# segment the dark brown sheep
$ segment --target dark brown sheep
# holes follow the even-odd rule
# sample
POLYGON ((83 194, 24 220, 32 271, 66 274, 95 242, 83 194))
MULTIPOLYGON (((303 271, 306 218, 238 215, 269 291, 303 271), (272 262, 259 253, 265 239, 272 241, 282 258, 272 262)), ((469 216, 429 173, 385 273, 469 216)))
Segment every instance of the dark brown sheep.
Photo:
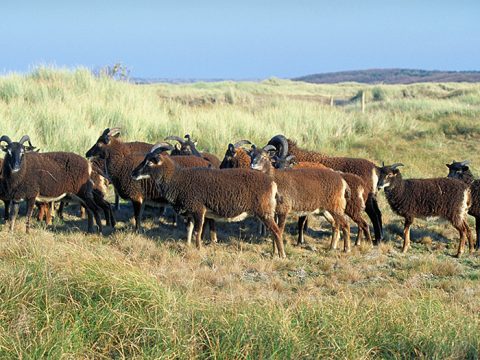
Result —
POLYGON ((47 202, 57 201, 66 197, 79 202, 87 209, 88 219, 88 232, 94 232, 93 221, 93 215, 101 232, 101 223, 93 197, 92 191, 93 185, 90 178, 92 170, 91 166, 87 160, 76 154, 64 152, 54 152, 46 153, 26 152, 23 143, 30 140, 26 135, 18 142, 12 142, 9 137, 4 135, 0 139, 0 143, 5 141, 8 145, 1 148, 7 153, 4 159, 2 172, 3 176, 1 184, 5 198, 11 201, 10 220, 10 229, 13 230, 16 217, 18 213, 19 202, 23 200, 27 201, 27 212, 26 231, 29 232, 31 215, 36 201, 47 202))
MULTIPOLYGON (((365 235, 367 242, 371 244, 371 238, 369 228, 367 223, 363 218, 362 214, 365 209, 365 204, 369 195, 365 190, 366 186, 362 178, 354 174, 350 173, 338 172, 346 180, 351 192, 351 196, 347 198, 347 204, 344 212, 357 224, 358 228, 357 238, 355 244, 360 246, 362 239, 362 235, 365 235)), ((296 162, 294 156, 290 155, 285 159, 281 159, 276 156, 272 157, 271 159, 275 168, 279 169, 290 168, 298 169, 311 168, 316 168, 331 169, 320 163, 308 162, 296 162)), ((304 229, 307 219, 306 215, 299 218, 298 229, 298 244, 304 244, 304 229)))
POLYGON ((244 145, 251 144, 251 142, 247 140, 241 140, 234 144, 229 143, 223 159, 220 165, 220 169, 231 168, 249 168, 251 163, 250 152, 242 147, 244 145))
POLYGON ((199 152, 196 148, 197 142, 191 138, 191 136, 187 133, 183 139, 177 136, 170 136, 164 139, 167 140, 174 140, 178 142, 178 147, 176 144, 175 149, 172 150, 171 154, 172 156, 183 155, 192 155, 204 158, 206 160, 210 163, 213 168, 219 168, 221 163, 217 156, 213 154, 206 152, 199 152))
POLYGON ((374 228, 375 240, 378 244, 383 238, 383 230, 381 212, 377 204, 376 196, 378 177, 378 169, 374 163, 368 160, 360 158, 334 157, 319 153, 299 148, 295 142, 282 135, 276 135, 267 144, 272 145, 277 149, 277 155, 285 159, 289 155, 293 155, 298 162, 315 162, 320 163, 334 170, 346 173, 352 173, 362 178, 366 187, 367 197, 365 210, 372 222, 374 228))
POLYGON ((457 179, 462 181, 469 185, 471 191, 472 203, 468 213, 475 218, 476 238, 476 249, 479 250, 480 248, 480 180, 476 180, 473 175, 468 165, 470 163, 467 161, 457 162, 453 161, 452 164, 445 164, 449 169, 448 177, 457 179))
MULTIPOLYGON (((132 202, 135 220, 135 230, 141 229, 141 219, 144 203, 149 201, 158 204, 167 204, 155 185, 154 181, 150 179, 139 181, 132 180, 131 174, 132 170, 144 159, 145 155, 148 151, 143 152, 142 147, 133 152, 132 145, 127 145, 119 139, 120 129, 114 128, 105 130, 92 147, 86 154, 87 157, 99 157, 105 160, 106 164, 106 174, 114 186, 119 196, 132 202)), ((175 161, 183 166, 209 166, 209 163, 204 159, 193 156, 178 156, 175 161)))
POLYGON ((274 220, 274 213, 276 204, 277 186, 269 177, 262 173, 246 169, 181 168, 173 161, 174 157, 165 156, 160 154, 161 149, 154 148, 132 173, 132 177, 139 179, 149 178, 154 180, 161 192, 178 213, 193 217, 196 245, 200 249, 202 228, 205 218, 225 218, 231 221, 238 221, 249 215, 257 216, 271 230, 275 237, 275 244, 281 258, 286 256, 283 247, 282 234, 274 220))
POLYGON ((271 163, 270 156, 267 149, 270 145, 262 149, 253 149, 251 153, 251 168, 262 172, 270 176, 277 185, 278 189, 277 202, 275 213, 278 217, 279 230, 283 233, 287 217, 290 213, 302 216, 309 214, 323 214, 330 217, 334 230, 332 236, 331 249, 337 249, 340 228, 344 237, 344 252, 350 251, 350 231, 348 222, 344 215, 349 191, 349 187, 341 175, 330 169, 320 168, 288 169, 274 169, 271 163))
POLYGON ((471 193, 468 185, 456 179, 446 178, 411 179, 403 180, 398 167, 403 165, 399 163, 388 166, 381 166, 378 184, 379 189, 384 188, 387 200, 393 211, 405 219, 404 234, 404 240, 402 252, 406 253, 410 245, 410 228, 415 218, 440 217, 448 221, 459 231, 460 241, 457 253, 458 258, 464 251, 466 238, 468 238, 470 252, 474 252, 474 241, 466 220, 466 216, 471 204, 471 193))

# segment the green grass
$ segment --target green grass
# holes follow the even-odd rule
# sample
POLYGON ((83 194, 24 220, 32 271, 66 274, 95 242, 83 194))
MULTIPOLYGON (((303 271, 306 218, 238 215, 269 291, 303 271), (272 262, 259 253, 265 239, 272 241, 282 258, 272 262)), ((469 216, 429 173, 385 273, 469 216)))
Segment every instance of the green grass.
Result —
MULTIPOLYGON (((330 229, 316 219, 307 240, 311 247, 287 246, 288 260, 271 259, 271 241, 256 238, 254 221, 237 224, 218 224, 220 244, 206 246, 199 252, 184 245, 184 231, 147 217, 144 234, 132 233, 131 209, 124 203, 117 230, 104 236, 83 234, 86 224, 72 213, 63 221, 56 220, 51 229, 37 222, 28 236, 21 218, 13 235, 3 226, 0 232, 0 358, 9 358, 263 358, 479 358, 480 341, 480 258, 478 254, 454 260, 458 234, 445 223, 415 222, 412 233, 413 247, 407 255, 400 254, 401 220, 390 211, 382 194, 380 198, 389 243, 372 249, 365 245, 348 254, 327 251, 330 229)), ((403 162, 405 176, 446 176, 445 162, 470 158, 475 173, 480 162, 478 150, 480 101, 480 84, 361 85, 357 84, 317 85, 272 79, 261 82, 135 85, 94 77, 85 69, 71 71, 41 68, 28 75, 10 75, 0 78, 0 131, 16 140, 26 133, 42 151, 67 150, 84 154, 105 127, 122 126, 124 139, 156 142, 168 135, 191 134, 199 140, 199 147, 222 155, 228 143, 245 138, 264 145, 273 134, 282 133, 297 140, 303 146, 333 154, 366 157, 374 161, 403 162), (362 115, 359 102, 349 101, 361 90, 367 91, 367 110, 362 115), (329 107, 329 97, 346 102, 341 106, 329 107)), ((286 234, 286 240, 293 243, 295 235, 286 234)), ((294 229, 294 218, 287 227, 294 229)))

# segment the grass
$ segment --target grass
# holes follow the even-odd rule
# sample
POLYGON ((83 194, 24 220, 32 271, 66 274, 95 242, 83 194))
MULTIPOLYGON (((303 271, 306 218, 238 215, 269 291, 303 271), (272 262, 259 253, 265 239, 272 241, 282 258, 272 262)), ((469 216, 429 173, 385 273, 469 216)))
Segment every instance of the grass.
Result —
MULTIPOLYGON (((131 208, 125 204, 118 215, 119 225, 115 232, 106 231, 106 236, 84 234, 85 222, 71 212, 63 222, 56 220, 52 229, 36 222, 31 234, 26 235, 22 218, 12 236, 4 225, 0 232, 0 358, 356 358, 479 358, 480 262, 479 254, 453 259, 458 235, 447 224, 416 221, 412 233, 413 247, 407 255, 401 254, 401 222, 389 209, 382 194, 380 198, 389 243, 373 248, 363 246, 348 254, 327 251, 329 228, 321 220, 314 220, 307 247, 287 246, 288 260, 271 259, 271 241, 254 236, 255 224, 251 219, 241 224, 219 224, 220 244, 205 246, 200 252, 184 246, 184 232, 158 220, 155 212, 148 211, 143 234, 132 233, 131 208)), ((477 149, 480 86, 475 84, 367 85, 352 84, 316 85, 271 79, 258 83, 217 83, 136 85, 93 77, 85 70, 66 71, 41 68, 26 76, 13 74, 0 78, 0 131, 16 139, 27 133, 42 150, 69 150, 84 154, 106 126, 123 126, 124 138, 157 141, 168 135, 190 133, 199 139, 199 147, 222 155, 227 144, 246 137, 262 145, 278 131, 296 139, 302 145, 334 154, 366 157, 378 162, 405 162, 405 176, 446 176, 445 162, 470 158, 474 171, 480 160, 477 149), (367 90, 367 109, 364 115, 351 99, 360 90, 367 90), (344 106, 329 107, 324 101, 332 96, 346 101, 344 106)), ((294 231, 285 238, 293 244, 294 231)), ((288 227, 294 229, 294 218, 288 227)))

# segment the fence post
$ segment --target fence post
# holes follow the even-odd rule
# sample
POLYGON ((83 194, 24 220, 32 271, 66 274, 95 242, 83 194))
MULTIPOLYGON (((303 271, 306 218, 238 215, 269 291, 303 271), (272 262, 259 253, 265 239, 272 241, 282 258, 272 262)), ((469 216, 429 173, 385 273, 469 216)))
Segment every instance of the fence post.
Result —
POLYGON ((364 89, 362 92, 361 105, 361 110, 363 114, 365 111, 365 107, 366 93, 364 89))

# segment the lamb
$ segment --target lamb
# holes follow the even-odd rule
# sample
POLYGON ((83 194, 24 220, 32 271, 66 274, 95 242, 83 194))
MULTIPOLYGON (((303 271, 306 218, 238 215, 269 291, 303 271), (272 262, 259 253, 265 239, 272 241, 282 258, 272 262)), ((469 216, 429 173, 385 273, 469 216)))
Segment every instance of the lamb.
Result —
POLYGON ((445 164, 449 169, 448 177, 451 178, 458 179, 464 182, 469 186, 471 191, 472 203, 468 213, 475 218, 476 238, 476 249, 479 250, 480 248, 480 180, 475 180, 471 171, 468 165, 469 161, 456 162, 454 161, 450 164, 445 164))
MULTIPOLYGON (((364 234, 368 243, 372 242, 368 225, 362 216, 368 196, 365 190, 366 186, 363 180, 356 174, 339 172, 339 174, 346 180, 351 192, 351 196, 347 200, 347 204, 344 212, 358 225, 358 233, 355 245, 360 245, 362 240, 362 234, 364 234)), ((296 162, 294 155, 290 155, 285 158, 279 158, 277 155, 271 158, 274 167, 278 169, 291 168, 299 169, 308 168, 317 168, 330 169, 320 163, 306 162, 296 162)), ((298 245, 305 243, 303 235, 307 217, 305 216, 300 216, 298 224, 298 245)))
POLYGON ((362 178, 366 187, 367 198, 365 210, 372 222, 374 228, 375 240, 377 244, 383 240, 383 232, 381 212, 376 199, 378 176, 378 169, 372 161, 360 158, 332 157, 316 152, 305 150, 298 147, 295 142, 282 135, 276 135, 267 144, 272 145, 277 149, 277 155, 282 158, 292 155, 300 162, 314 162, 322 164, 334 170, 346 173, 352 173, 362 178))
POLYGON ((316 214, 328 212, 334 229, 332 236, 331 249, 336 249, 339 236, 339 229, 342 229, 344 240, 344 251, 349 252, 351 248, 350 243, 350 233, 349 224, 344 215, 350 190, 346 182, 340 174, 329 169, 316 168, 288 169, 277 170, 273 168, 268 151, 275 148, 271 144, 261 149, 254 148, 251 153, 251 168, 262 172, 271 177, 278 187, 277 204, 275 212, 278 217, 279 230, 283 233, 287 216, 292 212, 305 216, 307 214, 316 214))
MULTIPOLYGON (((135 222, 135 228, 138 232, 141 227, 141 219, 144 202, 151 202, 165 205, 166 201, 159 191, 152 180, 143 180, 139 182, 135 181, 131 178, 131 173, 135 166, 140 163, 148 152, 132 151, 132 145, 128 145, 119 139, 120 129, 116 128, 109 129, 107 128, 98 139, 96 143, 86 152, 86 158, 99 157, 105 160, 106 173, 120 196, 131 201, 133 206, 135 222)), ((207 166, 210 164, 204 159, 192 156, 177 156, 175 161, 184 166, 207 166)))
POLYGON ((4 142, 8 144, 1 149, 6 152, 2 169, 3 177, 1 183, 3 196, 11 202, 10 217, 10 230, 13 231, 16 218, 18 214, 19 202, 23 200, 27 201, 27 209, 26 232, 30 231, 30 221, 35 201, 44 202, 57 201, 66 197, 77 201, 87 209, 88 219, 88 232, 94 232, 93 221, 93 215, 101 232, 102 228, 100 218, 97 211, 97 207, 93 200, 91 175, 92 169, 87 160, 76 154, 64 152, 39 153, 25 151, 29 149, 22 144, 30 140, 27 135, 23 136, 19 142, 12 142, 8 136, 4 135, 0 139, 0 143, 4 142))
POLYGON ((196 144, 197 142, 193 140, 189 134, 186 134, 184 139, 177 136, 169 136, 164 140, 174 140, 178 142, 178 145, 176 145, 174 150, 172 150, 171 154, 172 156, 183 155, 192 155, 200 157, 210 162, 211 166, 215 168, 219 168, 221 163, 217 156, 213 154, 206 152, 199 152, 196 148, 196 144))
POLYGON ((152 179, 165 197, 178 213, 186 214, 193 217, 196 247, 200 250, 202 228, 205 218, 225 218, 231 221, 240 221, 250 214, 259 218, 271 230, 275 237, 274 249, 278 249, 278 255, 282 258, 286 257, 282 240, 282 233, 274 220, 274 213, 276 205, 277 185, 265 174, 246 169, 182 168, 175 164, 172 157, 161 155, 162 148, 156 146, 134 170, 131 175, 135 180, 146 179, 152 179))
POLYGON ((403 180, 399 168, 404 164, 396 163, 389 166, 382 165, 379 175, 378 190, 384 188, 387 200, 393 211, 405 219, 404 232, 404 239, 402 252, 406 253, 410 246, 410 228, 415 218, 422 217, 440 217, 447 220, 460 232, 460 242, 456 256, 460 257, 464 250, 466 238, 468 238, 470 252, 474 251, 474 243, 471 232, 466 221, 466 215, 471 205, 471 192, 468 185, 456 179, 446 178, 411 179, 403 180))

